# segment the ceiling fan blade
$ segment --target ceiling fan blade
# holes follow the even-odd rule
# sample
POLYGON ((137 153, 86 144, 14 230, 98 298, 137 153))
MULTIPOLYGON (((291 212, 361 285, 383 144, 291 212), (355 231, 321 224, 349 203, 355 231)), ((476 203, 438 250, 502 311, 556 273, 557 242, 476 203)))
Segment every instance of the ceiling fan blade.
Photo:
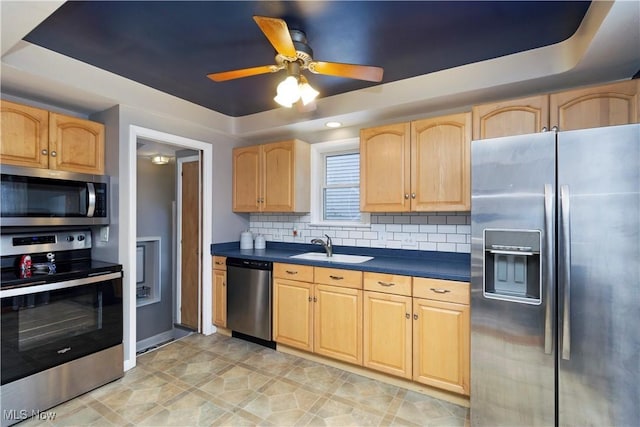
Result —
POLYGON ((312 73, 357 79, 375 82, 380 82, 383 77, 383 68, 379 67, 359 65, 340 63, 316 61, 309 62, 308 68, 312 73))
POLYGON ((274 65, 267 65, 261 66, 235 70, 208 74, 207 77, 217 82, 221 82, 230 80, 252 76, 262 74, 270 73, 278 71, 280 68, 274 65))
POLYGON ((254 20, 277 52, 288 59, 292 60, 296 60, 296 50, 291 37, 289 30, 285 21, 281 19, 261 16, 253 16, 254 20))

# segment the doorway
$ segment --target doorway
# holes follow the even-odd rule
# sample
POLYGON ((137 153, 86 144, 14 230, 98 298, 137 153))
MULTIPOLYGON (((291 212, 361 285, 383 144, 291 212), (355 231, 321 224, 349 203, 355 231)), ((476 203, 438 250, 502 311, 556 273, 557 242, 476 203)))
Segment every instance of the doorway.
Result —
MULTIPOLYGON (((118 237, 120 244, 119 258, 125 272, 124 311, 125 328, 124 332, 125 356, 125 370, 131 369, 136 363, 137 324, 136 301, 136 280, 141 276, 137 274, 136 260, 138 251, 137 246, 137 175, 136 150, 140 139, 152 141, 179 149, 195 150, 199 155, 199 177, 201 185, 198 194, 212 194, 212 146, 208 143, 131 125, 127 146, 128 160, 126 167, 121 168, 119 180, 127 185, 120 188, 119 224, 118 237)), ((211 334, 214 330, 213 324, 199 320, 211 318, 211 258, 205 250, 201 249, 197 253, 200 274, 197 289, 200 303, 196 303, 200 311, 196 318, 198 322, 196 329, 205 334, 211 334)), ((199 196, 200 212, 198 221, 199 227, 199 248, 209 248, 211 244, 212 214, 212 199, 199 196)), ((177 255, 171 261, 177 266, 177 255)), ((177 206, 173 208, 174 215, 177 211, 177 206)))

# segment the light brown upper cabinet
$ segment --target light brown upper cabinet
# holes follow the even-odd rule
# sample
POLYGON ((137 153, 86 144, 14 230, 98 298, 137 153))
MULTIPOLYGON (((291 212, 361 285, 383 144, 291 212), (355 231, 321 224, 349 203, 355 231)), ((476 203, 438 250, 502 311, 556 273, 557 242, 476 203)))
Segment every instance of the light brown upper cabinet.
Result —
POLYGON ((558 126, 560 131, 565 131, 589 128, 629 124, 640 122, 640 78, 601 86, 591 87, 556 93, 550 95, 550 123, 554 126, 558 126))
POLYGON ((361 174, 360 180, 361 210, 367 212, 450 211, 464 211, 470 209, 470 163, 471 113, 462 113, 447 116, 425 119, 416 121, 361 130, 360 137, 361 174))
POLYGON ((92 174, 104 174, 104 142, 105 128, 102 124, 3 100, 0 102, 2 127, 0 135, 0 162, 4 164, 51 169, 92 174))
POLYGON ((486 139, 507 136, 511 136, 541 132, 544 128, 549 129, 549 103, 548 94, 530 97, 474 106, 472 111, 473 119, 473 140, 486 139))
POLYGON ((542 132, 545 129, 551 129, 555 126, 562 131, 636 123, 640 122, 640 79, 626 81, 560 92, 475 106, 473 110, 473 140, 542 132))
POLYGON ((310 153, 309 144, 296 139, 287 141, 233 149, 233 212, 309 212, 310 195, 310 153))

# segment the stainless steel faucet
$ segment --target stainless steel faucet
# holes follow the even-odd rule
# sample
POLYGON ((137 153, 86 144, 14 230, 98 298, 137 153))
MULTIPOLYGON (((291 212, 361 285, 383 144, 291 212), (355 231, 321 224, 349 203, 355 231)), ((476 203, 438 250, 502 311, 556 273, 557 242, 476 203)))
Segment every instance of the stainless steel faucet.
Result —
POLYGON ((326 233, 325 236, 327 239, 326 243, 324 240, 317 238, 311 240, 312 245, 313 244, 321 244, 325 250, 327 255, 327 257, 331 257, 333 249, 332 244, 331 238, 326 233))

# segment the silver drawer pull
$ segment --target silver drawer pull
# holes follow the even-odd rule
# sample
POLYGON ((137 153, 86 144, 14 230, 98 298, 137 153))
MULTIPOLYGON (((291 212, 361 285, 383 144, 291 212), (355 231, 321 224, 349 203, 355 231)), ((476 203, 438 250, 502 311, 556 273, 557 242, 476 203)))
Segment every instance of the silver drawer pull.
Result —
POLYGON ((286 273, 292 275, 294 275, 298 273, 297 271, 287 270, 286 269, 286 273))
POLYGON ((334 280, 343 280, 344 278, 345 277, 339 276, 330 275, 329 277, 334 280))
POLYGON ((443 294, 451 292, 451 291, 447 289, 435 288, 430 288, 431 291, 438 293, 443 294))
POLYGON ((216 265, 224 265, 224 263, 222 262, 215 262, 216 265))
POLYGON ((378 284, 382 286, 387 287, 395 286, 395 283, 388 282, 378 281, 378 284))

